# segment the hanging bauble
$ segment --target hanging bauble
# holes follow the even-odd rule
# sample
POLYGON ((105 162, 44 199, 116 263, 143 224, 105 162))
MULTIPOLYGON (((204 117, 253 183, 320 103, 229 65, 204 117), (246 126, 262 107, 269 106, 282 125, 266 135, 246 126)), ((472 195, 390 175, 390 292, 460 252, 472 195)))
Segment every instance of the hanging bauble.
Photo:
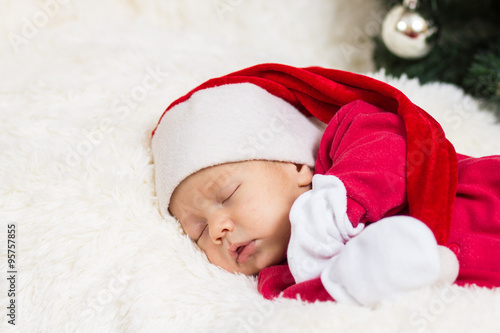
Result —
POLYGON ((416 59, 421 58, 428 54, 433 48, 437 38, 438 28, 434 21, 429 18, 427 18, 416 10, 418 4, 418 0, 404 0, 402 5, 398 5, 389 11, 382 24, 382 39, 387 48, 394 54, 402 58, 411 59, 416 59))

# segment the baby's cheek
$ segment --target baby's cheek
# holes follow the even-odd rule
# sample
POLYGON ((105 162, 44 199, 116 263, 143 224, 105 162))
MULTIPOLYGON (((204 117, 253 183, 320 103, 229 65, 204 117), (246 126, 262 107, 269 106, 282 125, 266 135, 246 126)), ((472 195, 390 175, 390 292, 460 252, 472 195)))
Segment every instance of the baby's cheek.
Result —
POLYGON ((210 243, 206 240, 202 238, 200 238, 197 245, 198 245, 199 249, 205 254, 207 258, 211 263, 215 263, 218 261, 217 256, 213 249, 212 247, 211 249, 210 243))
POLYGON ((216 245, 212 243, 205 248, 200 247, 207 257, 207 258, 211 263, 233 273, 235 269, 231 260, 227 256, 222 253, 222 247, 216 245))
POLYGON ((263 251, 257 256, 256 261, 256 265, 259 271, 265 268, 272 266, 277 265, 283 262, 286 258, 286 251, 287 247, 286 244, 279 242, 274 242, 272 246, 263 251))

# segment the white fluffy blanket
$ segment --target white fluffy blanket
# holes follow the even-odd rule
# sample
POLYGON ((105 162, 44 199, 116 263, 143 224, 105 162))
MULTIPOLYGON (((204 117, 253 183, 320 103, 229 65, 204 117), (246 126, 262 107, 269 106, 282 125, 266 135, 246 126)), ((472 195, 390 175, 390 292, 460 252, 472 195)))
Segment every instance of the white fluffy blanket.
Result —
MULTIPOLYGON (((202 254, 182 235, 174 222, 160 217, 154 193, 150 134, 164 108, 172 101, 206 79, 261 62, 280 62, 298 66, 318 65, 362 72, 372 71, 370 34, 376 31, 380 15, 376 1, 306 0, 197 0, 39 0, 1 0, 0 5, 0 266, 0 331, 41 332, 407 332, 500 332, 500 291, 454 287, 422 289, 398 301, 371 309, 327 303, 306 304, 296 300, 266 301, 258 294, 254 278, 231 275, 208 263, 202 254), (16 326, 9 325, 6 310, 12 297, 8 297, 7 228, 16 222, 16 326)), ((500 152, 500 127, 489 113, 455 87, 438 83, 422 86, 415 80, 386 78, 382 72, 373 75, 396 86, 439 120, 459 152, 476 156, 500 152)))

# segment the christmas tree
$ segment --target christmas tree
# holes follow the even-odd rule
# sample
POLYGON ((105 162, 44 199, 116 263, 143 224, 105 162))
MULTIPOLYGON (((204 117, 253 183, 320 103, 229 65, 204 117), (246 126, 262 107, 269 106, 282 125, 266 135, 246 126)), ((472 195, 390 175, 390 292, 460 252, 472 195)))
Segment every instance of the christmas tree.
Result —
MULTIPOLYGON (((398 76, 404 73, 410 77, 418 77, 421 83, 432 81, 441 81, 455 84, 461 87, 468 93, 485 101, 496 113, 500 117, 500 0, 432 0, 410 1, 381 0, 388 11, 386 22, 392 14, 392 31, 385 35, 376 37, 376 46, 374 54, 375 65, 379 68, 385 68, 387 73, 398 76), (411 34, 403 32, 397 27, 406 27, 405 22, 401 23, 401 12, 421 17, 428 25, 427 34, 423 42, 430 52, 422 56, 411 50, 409 54, 397 56, 394 51, 389 50, 387 46, 391 47, 391 43, 398 47, 398 33, 403 33, 410 43, 418 37, 415 33, 411 34)), ((405 44, 400 43, 399 47, 408 49, 405 44)), ((383 29, 388 30, 387 25, 383 29)))

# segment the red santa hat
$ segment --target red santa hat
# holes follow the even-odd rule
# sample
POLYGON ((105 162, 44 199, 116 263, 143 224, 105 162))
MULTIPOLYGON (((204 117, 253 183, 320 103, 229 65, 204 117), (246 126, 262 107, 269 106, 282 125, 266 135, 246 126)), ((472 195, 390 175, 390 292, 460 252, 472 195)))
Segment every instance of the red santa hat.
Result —
POLYGON ((182 180, 201 169, 224 163, 251 160, 263 160, 286 161, 313 166, 322 130, 310 117, 327 123, 340 107, 355 100, 363 100, 387 111, 399 114, 404 120, 407 133, 407 192, 410 215, 424 221, 434 232, 439 243, 443 244, 447 241, 457 183, 457 166, 456 153, 437 122, 423 110, 411 102, 402 92, 387 84, 365 76, 343 71, 317 67, 299 68, 277 64, 261 64, 217 78, 209 80, 175 101, 166 109, 153 133, 152 144, 155 166, 156 190, 162 214, 168 215, 168 207, 172 193, 182 180))
POLYGON ((224 84, 197 90, 189 94, 188 98, 174 104, 165 112, 154 133, 152 144, 155 163, 155 175, 156 189, 162 215, 168 214, 168 207, 172 193, 182 180, 199 170, 222 163, 258 160, 284 161, 305 164, 314 167, 316 153, 322 133, 321 127, 313 123, 313 117, 306 117, 289 103, 256 85, 245 83, 224 84))

